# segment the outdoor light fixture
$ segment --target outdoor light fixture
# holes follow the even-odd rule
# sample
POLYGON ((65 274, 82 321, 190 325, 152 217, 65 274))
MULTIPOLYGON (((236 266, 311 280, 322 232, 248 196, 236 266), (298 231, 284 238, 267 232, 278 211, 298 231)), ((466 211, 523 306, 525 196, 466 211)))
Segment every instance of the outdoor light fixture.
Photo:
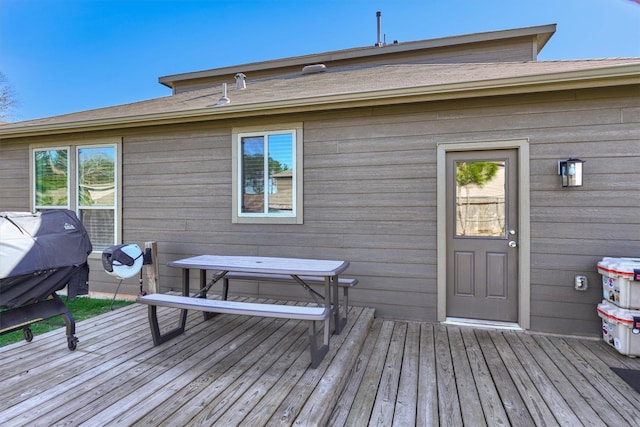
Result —
POLYGON ((575 187, 582 186, 582 166, 585 161, 575 158, 570 158, 570 159, 558 161, 558 175, 561 175, 562 179, 562 187, 575 187))

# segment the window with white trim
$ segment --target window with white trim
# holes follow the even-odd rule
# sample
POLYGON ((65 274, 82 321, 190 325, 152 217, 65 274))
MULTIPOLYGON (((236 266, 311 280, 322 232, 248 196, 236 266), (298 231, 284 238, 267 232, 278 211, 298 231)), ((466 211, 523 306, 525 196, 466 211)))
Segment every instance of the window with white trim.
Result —
POLYGON ((74 145, 59 147, 46 147, 32 148, 32 202, 34 211, 41 211, 49 209, 69 209, 75 211, 78 217, 88 231, 94 250, 99 251, 118 243, 119 229, 119 144, 115 143, 108 144, 74 145))
POLYGON ((299 124, 287 127, 256 130, 242 129, 233 131, 233 174, 234 182, 233 223, 265 223, 298 224, 302 223, 302 125, 299 124))

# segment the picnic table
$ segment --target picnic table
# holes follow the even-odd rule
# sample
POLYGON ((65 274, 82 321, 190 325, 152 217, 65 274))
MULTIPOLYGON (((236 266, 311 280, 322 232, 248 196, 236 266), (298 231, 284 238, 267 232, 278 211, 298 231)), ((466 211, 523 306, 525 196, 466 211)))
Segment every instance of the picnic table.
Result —
POLYGON ((190 309, 203 311, 206 320, 219 313, 225 313, 304 320, 309 322, 309 332, 311 359, 311 367, 317 367, 329 349, 331 322, 333 316, 335 327, 334 332, 339 334, 346 318, 341 319, 339 313, 340 304, 338 286, 353 286, 358 280, 340 281, 339 275, 346 270, 349 265, 348 261, 250 256, 201 255, 169 262, 168 266, 182 269, 182 295, 152 294, 138 297, 137 302, 149 305, 149 318, 154 344, 158 345, 184 332, 186 324, 187 313, 190 309), (235 274, 234 278, 262 280, 268 281, 271 277, 274 283, 283 283, 283 277, 290 277, 292 281, 304 287, 310 294, 316 305, 301 305, 258 303, 228 300, 228 279, 223 281, 224 287, 221 299, 209 299, 206 294, 214 284, 225 278, 229 274, 235 274), (157 306, 178 308, 182 310, 178 327, 162 333, 158 324, 157 306), (200 289, 194 294, 190 296, 190 272, 193 268, 200 271, 200 289), (316 337, 316 321, 324 321, 323 341, 319 346, 316 337), (315 292, 310 285, 322 281, 324 293, 315 292), (213 271, 213 277, 207 282, 207 271, 213 271))

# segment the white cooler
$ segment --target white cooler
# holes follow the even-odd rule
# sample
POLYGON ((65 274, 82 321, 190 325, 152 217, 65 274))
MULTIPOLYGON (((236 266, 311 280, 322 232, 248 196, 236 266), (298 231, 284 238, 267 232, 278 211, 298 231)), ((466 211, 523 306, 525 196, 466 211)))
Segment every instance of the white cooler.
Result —
POLYGON ((598 316, 602 318, 602 332, 603 340, 613 347, 621 354, 633 357, 640 356, 640 310, 634 310, 624 309, 613 304, 607 301, 603 301, 597 307, 598 316))
POLYGON ((640 309, 640 259, 628 258, 611 258, 605 257, 597 265, 598 272, 602 275, 603 289, 603 298, 623 308, 630 309, 640 309))

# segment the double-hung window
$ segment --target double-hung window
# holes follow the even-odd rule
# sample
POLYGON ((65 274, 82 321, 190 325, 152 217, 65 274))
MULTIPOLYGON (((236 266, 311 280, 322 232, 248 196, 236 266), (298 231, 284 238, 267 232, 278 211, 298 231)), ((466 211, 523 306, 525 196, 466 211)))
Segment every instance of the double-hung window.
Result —
POLYGON ((302 124, 256 130, 252 129, 233 129, 233 176, 234 180, 233 203, 233 223, 261 223, 302 224, 302 124))
POLYGON ((76 145, 32 148, 32 202, 34 211, 41 211, 49 209, 69 209, 74 210, 88 232, 95 252, 100 251, 119 242, 119 143, 102 143, 89 145, 76 145))

